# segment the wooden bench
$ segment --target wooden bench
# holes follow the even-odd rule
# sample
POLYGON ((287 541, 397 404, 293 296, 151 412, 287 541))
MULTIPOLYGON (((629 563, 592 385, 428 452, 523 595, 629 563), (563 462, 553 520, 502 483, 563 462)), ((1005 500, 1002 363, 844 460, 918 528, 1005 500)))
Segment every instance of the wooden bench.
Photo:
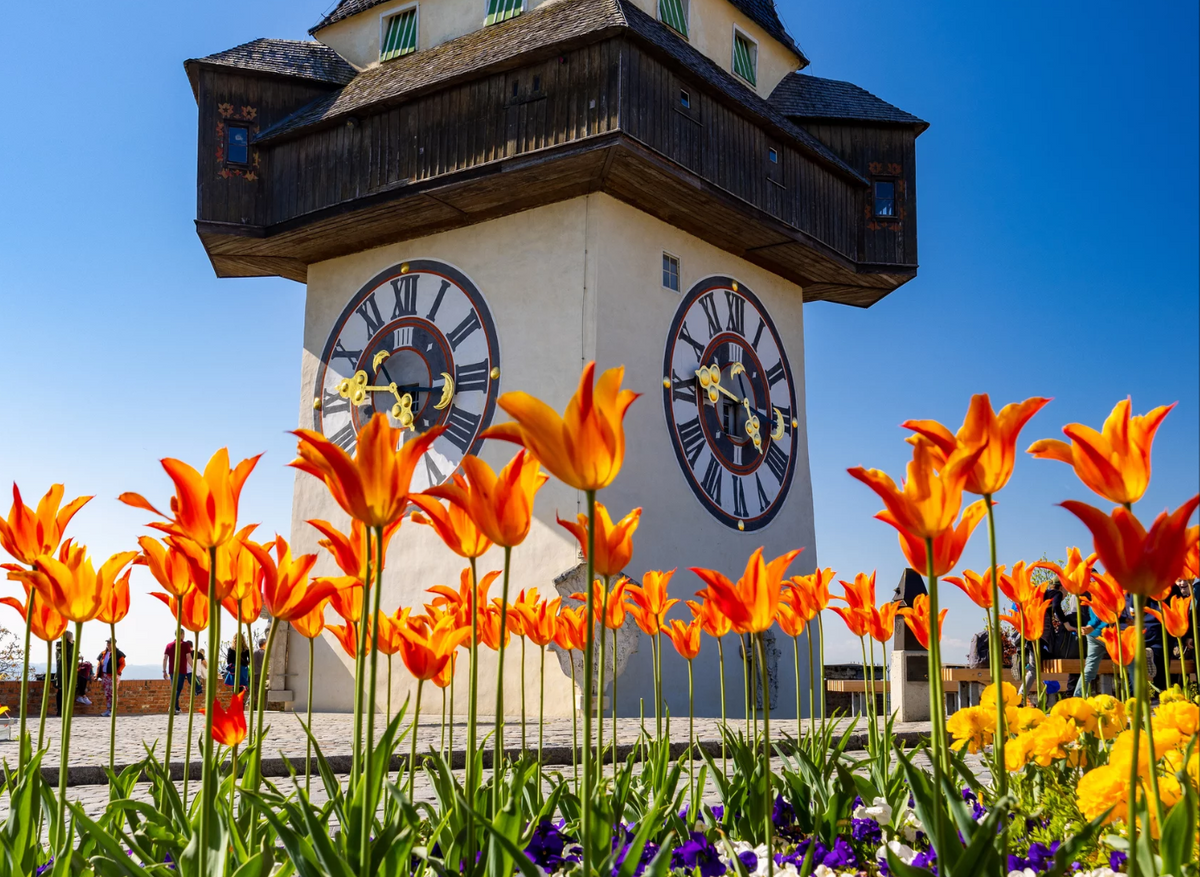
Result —
POLYGON ((942 680, 944 684, 947 716, 962 708, 979 704, 983 688, 992 682, 990 668, 942 667, 942 680))
POLYGON ((866 701, 869 688, 874 695, 883 694, 885 699, 885 714, 887 710, 887 697, 890 691, 890 683, 886 680, 877 680, 871 683, 867 680, 860 679, 840 680, 826 680, 826 692, 849 694, 851 699, 851 715, 862 715, 866 713, 866 701))

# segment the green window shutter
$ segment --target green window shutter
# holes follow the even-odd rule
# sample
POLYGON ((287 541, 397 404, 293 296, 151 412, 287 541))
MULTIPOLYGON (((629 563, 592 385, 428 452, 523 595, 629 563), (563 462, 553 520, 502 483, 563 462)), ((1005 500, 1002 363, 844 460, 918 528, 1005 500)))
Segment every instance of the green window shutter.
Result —
POLYGON ((388 24, 380 56, 381 62, 415 52, 417 47, 417 8, 412 8, 390 18, 388 24))
POLYGON ((734 52, 734 72, 752 85, 756 85, 756 69, 754 48, 750 42, 739 35, 735 35, 734 52))
POLYGON ((487 13, 485 20, 485 25, 490 25, 516 17, 521 14, 524 0, 488 0, 487 13))
POLYGON ((685 37, 688 35, 687 17, 684 7, 684 0, 659 0, 659 17, 661 21, 685 37))

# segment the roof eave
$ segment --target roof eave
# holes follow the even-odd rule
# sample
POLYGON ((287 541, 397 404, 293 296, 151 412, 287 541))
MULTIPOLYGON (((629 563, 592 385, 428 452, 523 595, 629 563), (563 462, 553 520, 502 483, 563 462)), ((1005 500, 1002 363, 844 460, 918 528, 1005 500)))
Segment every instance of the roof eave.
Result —
POLYGON ((871 119, 847 116, 802 114, 783 112, 787 117, 799 123, 815 122, 849 124, 866 124, 900 128, 913 128, 917 137, 930 127, 930 123, 915 117, 911 120, 879 119, 871 119))

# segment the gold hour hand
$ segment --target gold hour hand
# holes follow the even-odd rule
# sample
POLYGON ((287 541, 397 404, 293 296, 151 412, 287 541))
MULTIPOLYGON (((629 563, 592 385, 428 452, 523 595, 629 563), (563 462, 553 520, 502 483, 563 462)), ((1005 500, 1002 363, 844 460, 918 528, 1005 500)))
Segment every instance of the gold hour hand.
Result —
POLYGON ((705 392, 710 403, 715 404, 722 393, 736 402, 740 400, 736 395, 720 385, 721 371, 720 366, 715 363, 711 366, 700 366, 695 372, 701 387, 705 392))
POLYGON ((747 418, 745 425, 745 431, 748 438, 750 438, 756 449, 761 456, 762 452, 762 440, 760 430, 760 422, 758 417, 751 406, 747 398, 742 398, 742 405, 746 408, 747 418))

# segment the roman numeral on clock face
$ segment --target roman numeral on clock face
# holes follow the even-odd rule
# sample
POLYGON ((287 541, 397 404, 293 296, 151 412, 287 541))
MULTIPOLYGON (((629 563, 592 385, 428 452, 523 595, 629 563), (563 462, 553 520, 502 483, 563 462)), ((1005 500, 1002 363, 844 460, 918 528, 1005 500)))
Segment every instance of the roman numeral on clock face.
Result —
POLYGON ((446 336, 451 346, 452 350, 456 350, 461 343, 473 332, 482 327, 478 315, 473 309, 469 315, 465 318, 450 332, 446 336))
POLYGON ((356 367, 359 360, 363 354, 363 350, 350 350, 345 348, 340 339, 336 343, 335 348, 330 358, 331 360, 341 357, 349 361, 351 368, 356 367))
POLYGON ((692 347, 695 352, 697 360, 704 355, 705 345, 701 343, 691 336, 686 323, 684 323, 679 332, 679 339, 692 347))
POLYGON ((741 518, 748 517, 743 481, 740 477, 732 476, 732 490, 734 506, 734 516, 741 518))
POLYGON ((371 293, 361 305, 355 310, 366 324, 368 337, 372 337, 383 327, 384 321, 376 302, 374 293, 371 293))
POLYGON ((685 458, 688 462, 689 467, 694 468, 699 455, 705 444, 703 429, 698 417, 684 423, 678 424, 677 429, 685 458))
POLYGON ((455 392, 487 391, 490 370, 486 360, 466 365, 457 365, 455 372, 455 392))
POLYGON ((769 385, 773 387, 777 383, 784 378, 785 375, 783 363, 781 359, 777 364, 767 371, 766 375, 769 385))
POLYGON ((352 453, 356 443, 356 434, 354 430, 353 425, 349 423, 332 435, 328 436, 329 440, 348 453, 352 453))
POLYGON ((686 402, 690 404, 695 404, 696 400, 696 378, 693 376, 687 376, 681 377, 672 369, 672 399, 686 402))
POLYGON ((393 279, 391 283, 395 293, 395 303, 391 319, 416 315, 416 306, 419 276, 415 274, 410 274, 393 279))
POLYGON ((467 453, 473 441, 482 417, 457 407, 452 407, 446 423, 446 430, 443 435, 463 453, 467 453))
POLYGON ((721 324, 717 312, 714 294, 710 292, 701 297, 699 301, 707 319, 710 339, 721 331, 721 324))
POLYGON ((775 476, 777 481, 782 485, 784 481, 788 464, 788 458, 780 449, 777 443, 772 442, 767 451, 765 458, 765 462, 775 476))
POLYGON ((323 416, 327 417, 335 414, 346 413, 350 411, 350 401, 341 397, 339 393, 335 390, 325 389, 322 394, 322 405, 321 409, 323 416))
POLYGON ((745 319, 745 300, 734 292, 727 290, 725 294, 728 313, 728 320, 726 326, 727 331, 733 332, 739 335, 744 335, 745 319))
POLYGON ((766 511, 770 504, 770 500, 764 489, 759 476, 755 474, 756 487, 760 513, 766 511))
POLYGON ((431 485, 435 485, 439 484, 444 480, 445 476, 434 461, 431 453, 427 451, 423 456, 425 471, 431 485))
POLYGON ((721 505, 721 474, 723 470, 718 460, 713 456, 710 460, 702 481, 702 489, 718 506, 721 505))

